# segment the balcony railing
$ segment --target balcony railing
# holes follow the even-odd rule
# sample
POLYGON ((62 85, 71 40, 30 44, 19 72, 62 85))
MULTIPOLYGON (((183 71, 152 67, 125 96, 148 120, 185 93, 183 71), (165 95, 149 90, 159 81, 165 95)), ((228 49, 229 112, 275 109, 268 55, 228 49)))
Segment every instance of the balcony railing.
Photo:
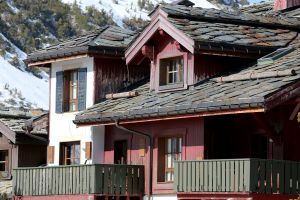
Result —
POLYGON ((296 194, 300 194, 300 163, 298 162, 275 160, 251 159, 230 159, 226 160, 212 160, 190 161, 177 161, 175 164, 175 190, 180 193, 181 192, 240 192, 261 193, 296 194))
POLYGON ((20 168, 14 169, 13 182, 13 187, 14 195, 19 196, 34 196, 57 195, 93 194, 114 195, 123 196, 138 196, 144 194, 144 166, 130 165, 117 165, 95 164, 93 165, 83 165, 65 166, 47 167, 25 168, 20 168))

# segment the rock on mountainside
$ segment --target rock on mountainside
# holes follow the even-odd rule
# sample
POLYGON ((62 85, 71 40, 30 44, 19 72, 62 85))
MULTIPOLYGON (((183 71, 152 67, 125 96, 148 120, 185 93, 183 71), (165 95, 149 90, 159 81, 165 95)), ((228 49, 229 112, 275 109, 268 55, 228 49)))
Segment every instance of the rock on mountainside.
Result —
MULTIPOLYGON (((98 0, 83 0, 78 3, 84 10, 86 7, 93 6, 99 10, 103 10, 108 13, 112 15, 113 19, 119 26, 123 26, 123 20, 127 18, 131 19, 134 18, 140 18, 144 20, 148 20, 148 14, 157 4, 162 3, 170 3, 175 0, 98 0)), ((218 8, 207 0, 192 0, 195 4, 196 7, 211 8, 218 8)), ((64 3, 72 4, 77 0, 63 0, 64 3)))

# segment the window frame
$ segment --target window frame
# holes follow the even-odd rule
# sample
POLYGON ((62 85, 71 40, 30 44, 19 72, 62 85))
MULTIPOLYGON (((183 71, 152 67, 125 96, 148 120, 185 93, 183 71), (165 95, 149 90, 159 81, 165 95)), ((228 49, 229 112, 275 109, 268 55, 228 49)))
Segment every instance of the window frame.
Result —
POLYGON ((0 171, 0 173, 7 173, 7 176, 5 177, 1 177, 2 175, 0 176, 0 180, 6 180, 11 178, 11 158, 10 160, 11 156, 11 149, 9 149, 3 148, 5 149, 0 149, 0 151, 6 151, 7 153, 6 159, 8 160, 2 162, 2 163, 5 162, 5 168, 8 169, 4 171, 0 171))
MULTIPOLYGON (((157 158, 156 171, 156 175, 155 180, 156 182, 155 187, 160 187, 157 185, 164 185, 166 186, 174 183, 174 179, 173 181, 166 181, 166 168, 169 172, 169 168, 168 170, 166 165, 167 155, 167 139, 174 138, 181 138, 181 160, 185 160, 185 143, 186 129, 182 128, 179 129, 173 129, 165 130, 164 135, 158 135, 156 138, 157 155, 156 160, 157 158), (162 140, 164 144, 163 149, 163 150, 160 149, 162 140), (163 162, 161 162, 161 161, 163 157, 163 162), (163 168, 163 172, 158 170, 162 170, 163 168), (160 176, 163 174, 163 177, 160 176), (163 156, 162 154, 163 151, 163 156)), ((174 171, 174 165, 172 169, 173 173, 174 171)))
POLYGON ((63 71, 63 111, 64 113, 69 112, 77 112, 78 110, 78 101, 79 83, 79 70, 78 68, 76 69, 72 69, 63 71), (73 72, 74 74, 76 71, 76 78, 77 76, 76 85, 76 99, 72 98, 73 94, 73 87, 74 85, 72 80, 73 76, 73 72), (71 104, 75 103, 75 109, 70 109, 71 104), (68 77, 67 79, 66 81, 66 77, 68 77))
MULTIPOLYGON (((157 60, 156 62, 158 66, 156 72, 156 91, 159 92, 164 92, 178 90, 187 89, 187 85, 188 81, 187 79, 188 71, 188 53, 186 52, 162 52, 157 55, 157 60), (184 79, 177 83, 161 85, 160 82, 160 73, 162 69, 162 68, 161 64, 162 60, 170 59, 174 59, 177 57, 182 57, 182 65, 183 70, 182 79, 184 79)), ((168 74, 164 75, 167 76, 168 74)))
POLYGON ((170 154, 172 158, 173 154, 176 157, 174 161, 178 160, 179 154, 180 154, 180 160, 182 160, 182 151, 183 137, 181 136, 168 136, 164 138, 165 148, 165 161, 164 178, 164 183, 172 183, 175 181, 173 180, 166 180, 167 174, 167 172, 169 172, 173 173, 173 177, 174 177, 174 162, 171 161, 171 165, 172 163, 173 165, 170 169, 168 166, 168 157, 170 154), (172 143, 172 139, 176 139, 176 148, 175 152, 172 152, 173 148, 172 143), (168 151, 168 139, 171 139, 171 152, 168 151), (181 146, 179 149, 179 139, 181 139, 181 146), (180 148, 180 152, 179 151, 180 148))
POLYGON ((60 165, 75 165, 80 164, 81 158, 81 146, 80 141, 73 141, 71 142, 61 142, 60 145, 60 165), (79 147, 79 157, 71 157, 72 153, 70 153, 70 157, 67 157, 67 152, 66 148, 71 148, 70 152, 74 151, 74 156, 76 151, 75 148, 77 144, 79 147), (74 164, 74 160, 78 160, 79 162, 74 164), (70 160, 70 164, 67 164, 67 161, 70 160))

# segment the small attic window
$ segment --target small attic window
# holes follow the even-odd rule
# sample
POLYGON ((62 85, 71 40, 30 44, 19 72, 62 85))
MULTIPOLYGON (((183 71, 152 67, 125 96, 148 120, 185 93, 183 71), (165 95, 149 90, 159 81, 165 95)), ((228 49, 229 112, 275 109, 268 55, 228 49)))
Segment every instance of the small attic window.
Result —
POLYGON ((168 89, 180 87, 183 87, 183 58, 182 56, 178 56, 180 57, 176 57, 163 59, 160 60, 160 74, 159 83, 160 87, 163 86, 167 86, 169 87, 164 87, 160 89, 168 89))
POLYGON ((284 56, 293 51, 294 51, 294 48, 289 47, 287 48, 282 48, 278 49, 275 51, 257 60, 257 64, 260 65, 265 65, 274 63, 274 61, 284 56))

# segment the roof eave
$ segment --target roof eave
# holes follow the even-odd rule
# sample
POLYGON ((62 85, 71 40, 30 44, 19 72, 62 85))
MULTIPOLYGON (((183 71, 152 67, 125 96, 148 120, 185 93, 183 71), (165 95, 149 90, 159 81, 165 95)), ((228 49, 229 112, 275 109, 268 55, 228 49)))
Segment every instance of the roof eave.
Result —
POLYGON ((158 121, 162 121, 176 119, 190 118, 199 117, 213 116, 222 115, 237 114, 248 113, 265 112, 264 104, 260 103, 253 103, 246 106, 231 106, 236 108, 225 109, 217 108, 213 109, 213 108, 203 110, 203 111, 194 112, 186 111, 177 111, 179 112, 172 111, 165 113, 158 113, 150 114, 146 115, 142 115, 139 117, 133 116, 129 118, 118 117, 104 118, 98 118, 95 116, 90 116, 90 119, 80 119, 80 116, 76 116, 75 120, 73 122, 78 127, 87 126, 106 125, 110 125, 115 124, 115 121, 117 121, 121 124, 128 124, 145 122, 158 121))

